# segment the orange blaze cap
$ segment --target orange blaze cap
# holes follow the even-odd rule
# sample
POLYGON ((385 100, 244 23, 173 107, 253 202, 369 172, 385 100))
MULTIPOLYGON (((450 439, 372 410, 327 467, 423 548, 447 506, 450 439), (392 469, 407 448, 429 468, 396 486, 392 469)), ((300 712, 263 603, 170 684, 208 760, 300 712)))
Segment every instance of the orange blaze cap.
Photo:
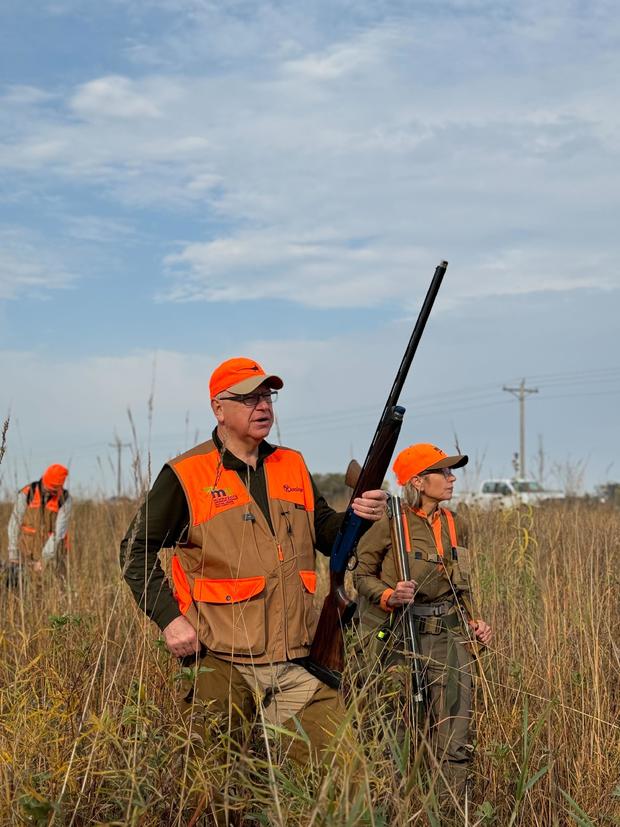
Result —
POLYGON ((399 453, 393 465, 393 469, 399 483, 402 487, 413 477, 424 471, 445 468, 460 468, 468 463, 468 455, 455 455, 449 456, 439 448, 431 444, 425 443, 420 443, 409 446, 399 453))
POLYGON ((232 393, 243 394, 250 393, 265 382, 269 387, 277 390, 282 388, 284 383, 281 378, 275 375, 267 375, 259 363, 254 360, 243 357, 237 357, 225 361, 218 366, 211 375, 209 386, 211 400, 226 389, 232 393))
POLYGON ((41 478, 43 486, 48 489, 51 490, 62 488, 69 472, 67 468, 59 464, 52 464, 46 469, 41 478))

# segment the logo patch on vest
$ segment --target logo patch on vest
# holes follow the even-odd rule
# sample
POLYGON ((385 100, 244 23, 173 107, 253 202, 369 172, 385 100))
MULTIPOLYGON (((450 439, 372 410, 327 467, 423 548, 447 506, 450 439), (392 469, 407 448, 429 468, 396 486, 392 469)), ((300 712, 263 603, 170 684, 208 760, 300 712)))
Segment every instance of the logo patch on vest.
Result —
POLYGON ((283 484, 283 488, 285 492, 289 493, 296 492, 303 493, 303 487, 297 486, 291 486, 287 484, 283 484))
POLYGON ((213 505, 218 508, 230 505, 236 502, 239 498, 237 494, 233 493, 233 490, 229 488, 218 488, 214 486, 208 486, 203 489, 205 494, 211 494, 213 505))

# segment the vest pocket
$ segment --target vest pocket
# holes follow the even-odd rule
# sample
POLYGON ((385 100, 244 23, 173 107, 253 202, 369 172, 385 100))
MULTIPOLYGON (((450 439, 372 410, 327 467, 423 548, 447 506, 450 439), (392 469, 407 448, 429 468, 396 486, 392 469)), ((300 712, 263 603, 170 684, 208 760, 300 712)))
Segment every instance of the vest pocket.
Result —
POLYGON ((306 591, 313 595, 316 592, 317 576, 315 571, 301 571, 300 569, 299 574, 304 585, 306 591))
POLYGON ((314 595, 316 591, 317 581, 317 576, 315 570, 299 570, 299 575, 303 584, 302 605, 303 617, 301 625, 302 631, 302 638, 300 643, 305 646, 310 645, 313 637, 318 617, 314 602, 314 595))
POLYGON ((204 633, 206 646, 212 651, 232 655, 262 655, 265 651, 265 576, 235 579, 216 579, 198 578, 193 583, 193 596, 206 627, 204 633))
POLYGON ((457 558, 452 565, 452 580, 453 584, 457 590, 468 590, 470 585, 471 565, 470 553, 468 549, 463 547, 457 547, 457 558))
POLYGON ((213 579, 199 578, 194 581, 193 597, 196 601, 220 604, 233 603, 248 600, 263 591, 265 586, 265 576, 247 578, 229 579, 213 579))

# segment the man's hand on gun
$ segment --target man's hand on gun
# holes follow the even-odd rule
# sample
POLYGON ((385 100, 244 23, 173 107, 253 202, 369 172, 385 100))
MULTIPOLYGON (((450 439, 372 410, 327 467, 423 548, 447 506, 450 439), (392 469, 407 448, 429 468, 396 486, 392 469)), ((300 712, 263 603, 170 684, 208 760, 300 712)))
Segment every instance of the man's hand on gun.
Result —
POLYGON ((415 580, 408 580, 406 581, 399 581, 396 585, 393 592, 388 598, 386 602, 387 605, 392 608, 400 607, 409 605, 414 600, 417 584, 415 580))
POLYGON ((366 520, 374 522, 379 520, 384 516, 386 512, 387 492, 378 489, 365 492, 360 496, 354 499, 351 504, 353 511, 357 516, 366 520))

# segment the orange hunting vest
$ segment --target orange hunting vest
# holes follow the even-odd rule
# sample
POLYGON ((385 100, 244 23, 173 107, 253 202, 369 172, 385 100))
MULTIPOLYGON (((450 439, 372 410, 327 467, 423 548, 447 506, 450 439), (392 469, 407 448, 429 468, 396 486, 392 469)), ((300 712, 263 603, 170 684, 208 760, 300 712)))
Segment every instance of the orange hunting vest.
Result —
POLYGON ((54 533, 58 512, 67 497, 67 492, 64 488, 60 493, 49 496, 44 502, 41 493, 41 480, 36 480, 20 490, 26 496, 27 508, 22 521, 20 539, 20 554, 24 560, 40 560, 43 547, 48 538, 54 533))
POLYGON ((458 545, 456 526, 453 513, 445 508, 440 507, 429 525, 425 512, 418 508, 406 509, 403 513, 403 523, 406 549, 411 555, 409 566, 412 578, 419 583, 418 599, 420 603, 437 601, 453 596, 454 588, 469 614, 473 613, 470 589, 470 554, 468 549, 458 545), (414 514, 421 519, 415 525, 415 531, 426 531, 432 534, 436 553, 422 553, 416 549, 416 542, 412 539, 414 531, 414 514), (445 547, 442 525, 444 519, 448 531, 449 547, 445 547), (433 572, 428 566, 429 561, 437 563, 433 572))
MULTIPOLYGON (((458 545, 454 518, 452 512, 445 508, 439 507, 437 516, 432 522, 432 530, 438 558, 445 558, 445 552, 442 537, 442 531, 441 516, 445 518, 449 534, 451 550, 450 559, 456 559, 455 553, 458 545)), ((403 516, 403 524, 405 531, 405 541, 407 551, 411 551, 409 528, 404 511, 403 516)), ((411 511, 426 521, 426 515, 424 511, 414 507, 411 511)))
POLYGON ((316 589, 314 511, 314 495, 309 473, 300 453, 280 446, 263 461, 273 531, 238 473, 224 468, 216 444, 211 440, 170 461, 170 465, 182 485, 188 505, 190 520, 187 541, 177 546, 171 564, 173 590, 181 611, 196 628, 201 642, 217 656, 239 662, 268 663, 285 661, 307 655, 317 621, 312 597, 316 589))

